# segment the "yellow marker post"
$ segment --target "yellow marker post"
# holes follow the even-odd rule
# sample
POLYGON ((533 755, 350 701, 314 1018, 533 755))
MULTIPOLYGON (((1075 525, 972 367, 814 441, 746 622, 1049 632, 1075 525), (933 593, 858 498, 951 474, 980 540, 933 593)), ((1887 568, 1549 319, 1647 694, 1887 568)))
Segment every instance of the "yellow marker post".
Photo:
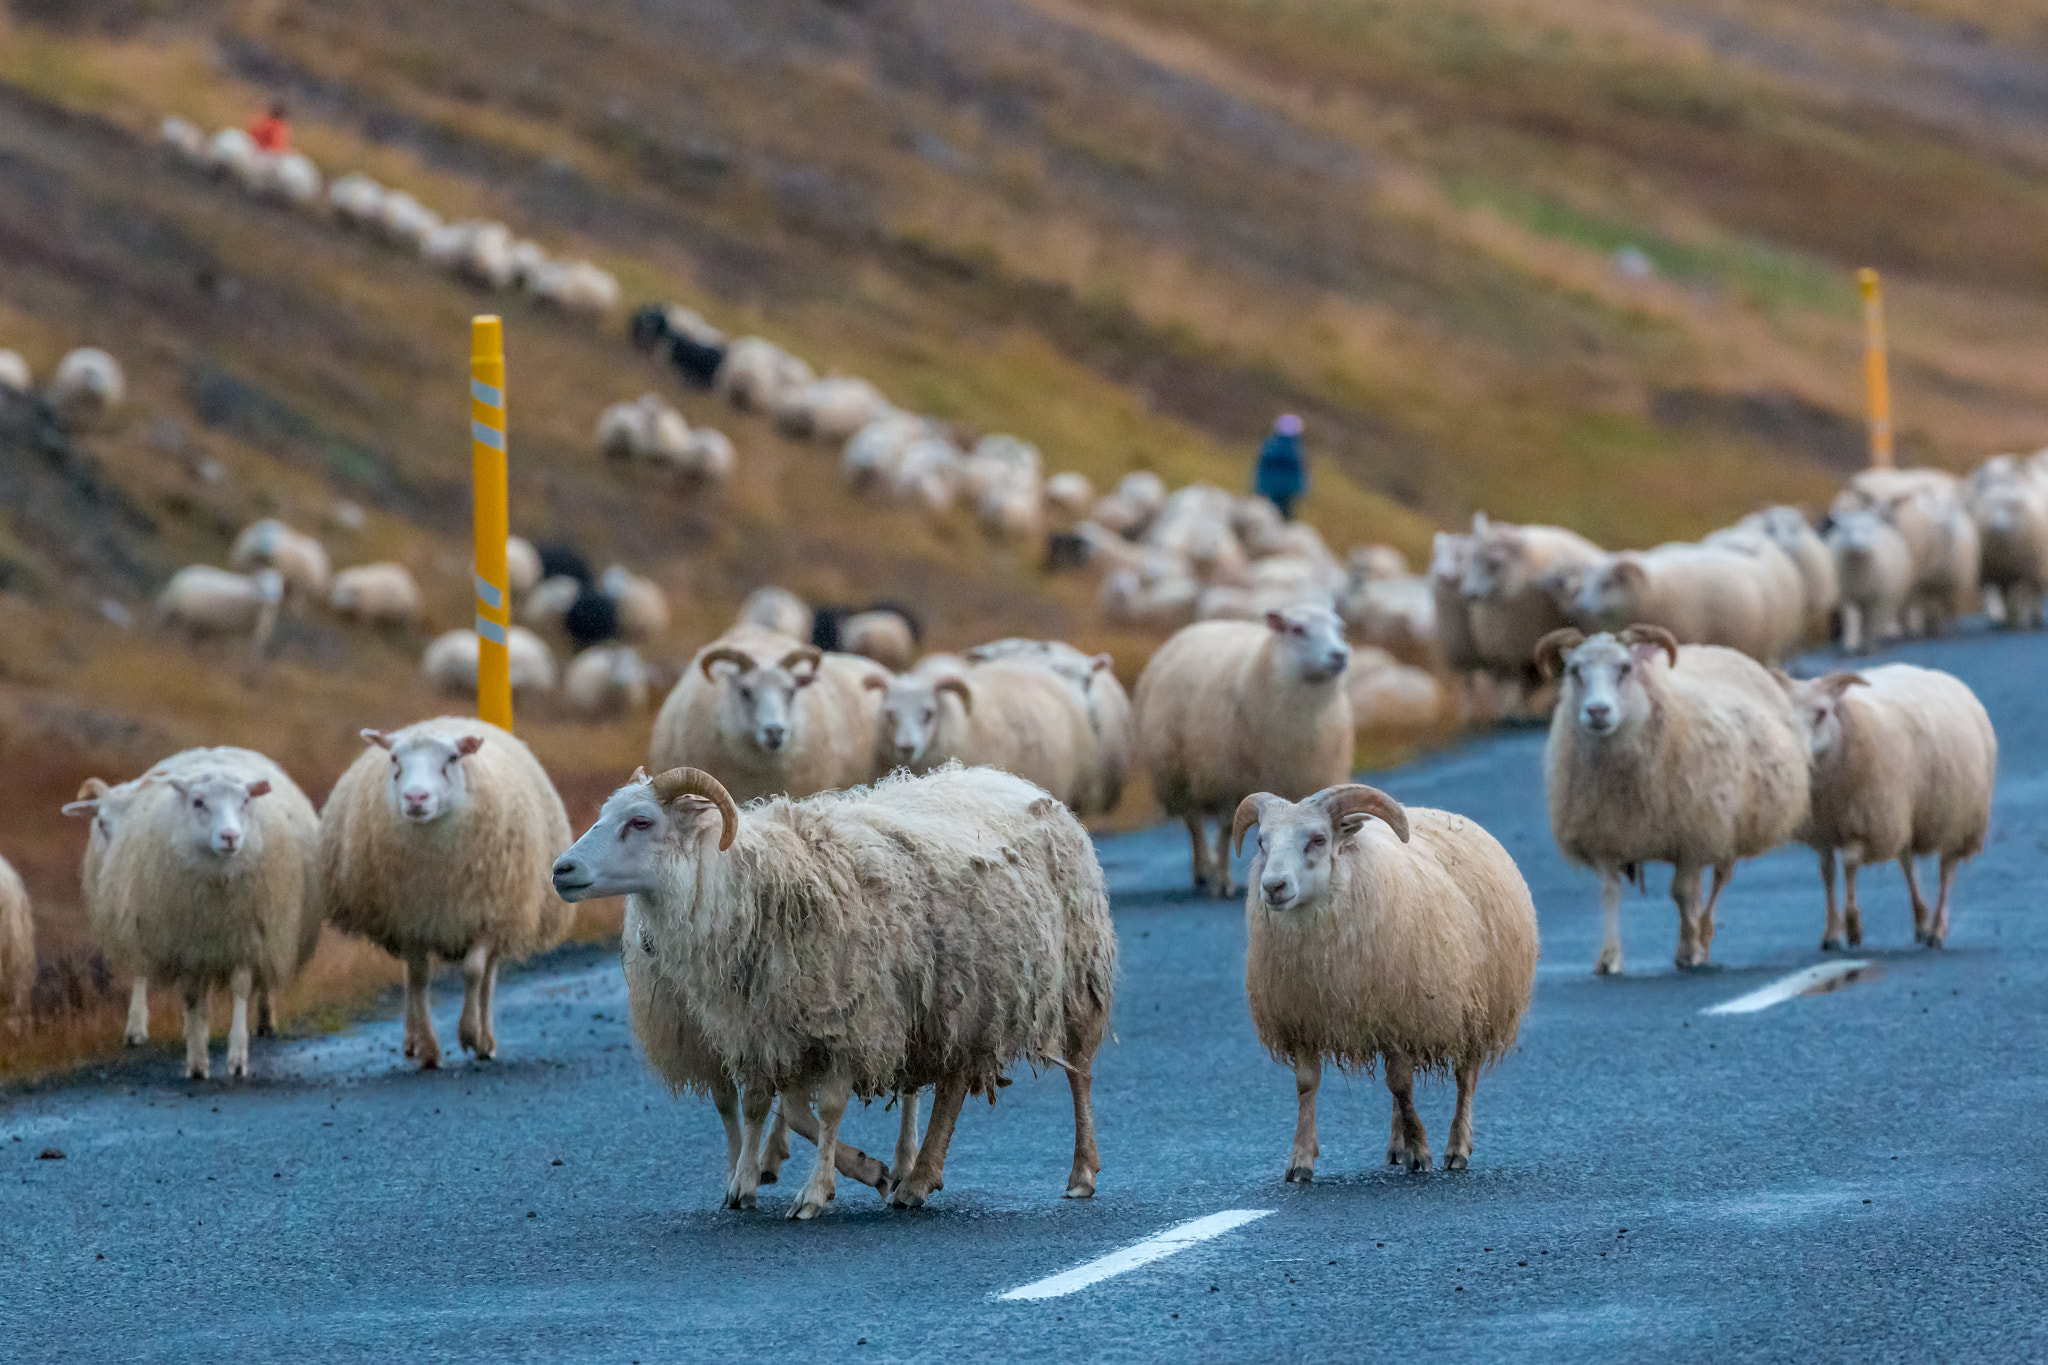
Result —
POLYGON ((476 597, 475 627, 480 643, 478 702, 479 718, 509 731, 513 723, 508 647, 510 607, 506 551, 509 528, 503 329, 500 317, 480 314, 472 319, 472 444, 475 554, 474 581, 476 597))
POLYGON ((1865 364, 1869 419, 1871 466, 1888 470, 1894 463, 1894 444, 1880 279, 1876 270, 1866 267, 1857 272, 1862 295, 1865 338, 1865 364))

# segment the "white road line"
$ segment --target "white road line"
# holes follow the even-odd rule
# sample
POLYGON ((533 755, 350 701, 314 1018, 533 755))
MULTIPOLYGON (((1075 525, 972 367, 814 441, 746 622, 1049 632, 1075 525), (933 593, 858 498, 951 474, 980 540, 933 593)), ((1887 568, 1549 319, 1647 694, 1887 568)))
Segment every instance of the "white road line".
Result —
POLYGON ((1064 1296, 1121 1273, 1165 1257, 1274 1212, 1274 1210, 1229 1210, 1188 1221, 1134 1244, 1074 1268, 999 1295, 999 1301, 1037 1300, 1064 1296))
POLYGON ((1817 987, 1826 985, 1872 965, 1871 960, 1845 960, 1815 965, 1790 974, 1746 994, 1701 1010, 1705 1014, 1734 1014, 1756 1012, 1783 1002, 1817 987))

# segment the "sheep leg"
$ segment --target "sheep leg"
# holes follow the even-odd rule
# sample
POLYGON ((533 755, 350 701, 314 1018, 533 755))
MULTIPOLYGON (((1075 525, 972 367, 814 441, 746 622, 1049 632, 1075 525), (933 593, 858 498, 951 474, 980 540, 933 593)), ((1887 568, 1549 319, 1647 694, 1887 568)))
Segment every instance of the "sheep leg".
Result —
POLYGON ((187 1050, 186 1074, 189 1079, 208 1079, 210 1075, 209 1042, 208 990, 205 986, 188 981, 184 986, 184 1032, 187 1050))
POLYGON ((253 986, 253 974, 250 968, 243 966, 235 969, 230 978, 232 1005, 226 1059, 230 1078, 244 1078, 248 1075, 250 1042, 249 1031, 249 999, 253 986))
POLYGON ((149 1027, 148 977, 138 974, 133 981, 124 1042, 129 1046, 140 1046, 148 1043, 149 1027))
POLYGON ((1101 1166, 1092 1111, 1092 1048, 1087 1052, 1078 1054, 1078 1059, 1069 1061, 1068 1078, 1074 1110, 1075 1126, 1074 1157, 1064 1198, 1092 1198, 1101 1166))
POLYGON ((1456 1067, 1457 1097, 1450 1135, 1445 1148, 1444 1165, 1445 1170, 1462 1170, 1467 1168, 1473 1148, 1472 1104, 1480 1067, 1476 1060, 1465 1060, 1456 1067))
POLYGON ((728 1145, 733 1154, 724 1206, 730 1209, 750 1209, 755 1207, 760 1168, 753 1156, 757 1151, 774 1097, 772 1088, 755 1083, 747 1087, 741 1102, 741 1129, 736 1144, 729 1128, 728 1145))
POLYGON ((1411 1172, 1423 1172, 1431 1169, 1432 1161, 1425 1129, 1413 1101, 1413 1064, 1404 1054, 1390 1052, 1385 1054, 1386 1082, 1394 1101, 1394 1126, 1388 1154, 1389 1165, 1405 1163, 1411 1172))
POLYGON ((1842 860, 1844 879, 1844 920, 1847 945, 1852 948, 1860 946, 1862 939, 1862 925, 1858 891, 1858 878, 1861 867, 1860 861, 1845 851, 1842 860))
MULTIPOLYGON (((812 1175, 786 1214, 792 1220, 809 1220, 819 1215, 836 1196, 836 1154, 838 1128, 851 1095, 851 1078, 843 1073, 832 1073, 823 1078, 814 1091, 818 1124, 817 1154, 812 1175)), ((799 1092, 784 1090, 783 1103, 787 1108, 793 1099, 801 1103, 804 1098, 799 1092)))
POLYGON ((1861 652, 1863 641, 1863 613, 1859 604, 1845 600, 1840 605, 1841 629, 1841 645, 1844 652, 1853 655, 1861 652))
POLYGON ((1319 1155, 1315 1111, 1322 1070, 1320 1055, 1298 1057, 1294 1063, 1297 1088, 1297 1124, 1285 1182, 1312 1184, 1314 1164, 1319 1155))
POLYGON ((778 1106, 772 1123, 759 1154, 759 1184, 778 1184, 780 1166, 791 1154, 789 1139, 790 1128, 785 1112, 778 1106))
POLYGON ((893 1158, 891 1189, 914 1164, 918 1145, 918 1116, 921 1094, 920 1088, 898 1091, 899 1121, 899 1132, 893 1158))
POLYGON ((1678 970, 1691 970, 1706 965, 1708 950, 1699 942, 1700 882, 1703 869, 1697 866, 1679 863, 1674 869, 1670 893, 1677 907, 1679 918, 1679 936, 1674 961, 1678 970))
POLYGON ((1219 818, 1216 829, 1215 880, 1220 885, 1219 898, 1229 900, 1234 892, 1234 878, 1230 845, 1230 838, 1233 821, 1228 818, 1219 818))
POLYGON ((1899 857, 1898 861, 1904 875, 1912 907, 1914 938, 1916 944, 1925 944, 1929 939, 1933 918, 1918 882, 1913 853, 1909 850, 1899 857))
POLYGON ((1595 968, 1596 975, 1620 975, 1623 970, 1623 956, 1619 927, 1619 913, 1624 887, 1621 869, 1616 866, 1604 866, 1600 868, 1601 882, 1601 899, 1604 921, 1603 945, 1595 968))
MULTIPOLYGON (((890 1189, 891 1173, 879 1160, 868 1155, 863 1150, 844 1141, 839 1141, 836 1146, 834 1160, 838 1172, 859 1183, 885 1193, 890 1189)), ((778 1124, 817 1145, 821 1131, 806 1102, 791 1105, 786 1092, 779 1110, 778 1124)), ((778 1162, 789 1155, 786 1136, 782 1139, 780 1155, 775 1158, 778 1162)), ((775 1183, 765 1178, 760 1183, 775 1183)), ((775 1139, 771 1133, 771 1147, 775 1139)))
POLYGON ((1703 961, 1710 952, 1715 930, 1715 917, 1718 901, 1732 877, 1734 869, 1734 863, 1717 864, 1713 870, 1713 877, 1705 904, 1700 913, 1697 940, 1703 961))
POLYGON ((496 1050, 494 1022, 495 990, 501 955, 495 948, 491 954, 486 968, 481 996, 480 1017, 482 1048, 479 1055, 486 1059, 494 1059, 496 1050))
POLYGON ((1199 892, 1210 891, 1210 852, 1203 826, 1203 817, 1198 814, 1190 814, 1184 818, 1191 838, 1194 887, 1199 892))
POLYGON ((932 1194, 943 1188, 943 1168, 953 1129, 967 1093, 965 1077, 951 1076, 936 1085, 931 1115, 916 1160, 908 1175, 898 1181, 891 1197, 891 1206, 899 1208, 921 1207, 932 1194))
POLYGON ((1836 883, 1836 851, 1831 847, 1823 847, 1818 853, 1826 906, 1823 939, 1820 946, 1822 951, 1840 950, 1844 945, 1845 931, 1842 916, 1837 902, 1836 883))
POLYGON ((1961 860, 1959 856, 1951 853, 1943 853, 1940 859, 1938 893, 1938 901, 1925 942, 1928 947, 1943 948, 1949 931, 1949 901, 1954 878, 1961 860))
POLYGON ((440 1061, 440 1049, 431 1018, 429 1006, 430 963, 427 952, 419 951, 406 959, 405 1041, 404 1056, 418 1058, 422 1069, 437 1069, 440 1061))
POLYGON ((742 1143, 742 1132, 739 1116, 739 1089, 728 1075, 720 1073, 709 1084, 710 1096, 726 1133, 728 1153, 727 1162, 729 1185, 737 1168, 747 1155, 742 1143))
POLYGON ((258 985, 255 990, 254 1003, 256 1015, 255 1036, 260 1037, 270 1037, 276 1034, 276 1014, 273 994, 270 986, 267 982, 258 985))
POLYGON ((462 1050, 476 1054, 481 1059, 488 1059, 491 1054, 485 1043, 486 1027, 483 1021, 485 986, 492 954, 488 945, 479 943, 473 946, 465 956, 462 965, 465 987, 463 1008, 458 1023, 458 1044, 462 1050))

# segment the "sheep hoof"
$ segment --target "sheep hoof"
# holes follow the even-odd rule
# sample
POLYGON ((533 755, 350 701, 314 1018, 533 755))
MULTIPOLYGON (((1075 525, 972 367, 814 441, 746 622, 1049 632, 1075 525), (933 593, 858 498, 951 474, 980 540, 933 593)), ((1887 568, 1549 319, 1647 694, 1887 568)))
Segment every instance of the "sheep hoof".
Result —
POLYGON ((1945 950, 1945 938, 1930 933, 1925 940, 1925 947, 1932 950, 1945 950))
POLYGON ((1408 1168, 1411 1173, 1424 1173, 1429 1171, 1433 1165, 1432 1157, 1426 1149, 1422 1149, 1408 1157, 1408 1168))
POLYGON ((1306 1185, 1313 1183, 1313 1168, 1305 1165, 1294 1165, 1287 1170, 1284 1183, 1298 1183, 1306 1185))
POLYGON ((1464 1170, 1468 1168, 1469 1162, 1469 1156, 1461 1154, 1447 1154, 1444 1160, 1444 1170, 1464 1170))
POLYGON ((420 1069, 424 1071, 439 1069, 439 1053, 428 1054, 424 1053, 419 1056, 420 1069))
POLYGON ((260 1038, 275 1037, 275 1030, 272 1024, 267 1022, 259 1022, 255 1035, 260 1038))
POLYGON ((1095 1192, 1093 1180, 1084 1180, 1073 1181, 1061 1197, 1069 1199, 1083 1199, 1092 1198, 1095 1192))
POLYGON ((909 1181, 898 1184, 892 1193, 890 1200, 891 1207, 898 1209, 920 1208, 924 1206, 929 1194, 909 1181))
POLYGON ((130 1032, 125 1037, 124 1041, 126 1046, 132 1047, 145 1046, 149 1039, 145 1033, 135 1032, 130 1032))
POLYGON ((210 1067, 203 1065, 187 1065, 187 1080, 206 1080, 210 1078, 210 1067))
POLYGON ((808 1194, 794 1202, 787 1214, 788 1219, 799 1221, 809 1221, 824 1211, 825 1203, 808 1194))
POLYGON ((1594 970, 1596 976, 1618 976, 1623 974, 1622 962, 1619 957, 1611 959, 1604 957, 1596 962, 1594 970))
POLYGON ((415 1040, 409 1037, 404 1042, 402 1053, 403 1057, 411 1059, 417 1055, 418 1047, 415 1040))
POLYGON ((1835 951, 1842 951, 1844 947, 1843 941, 1838 936, 1828 936, 1823 939, 1820 945, 1820 950, 1824 952, 1835 951))

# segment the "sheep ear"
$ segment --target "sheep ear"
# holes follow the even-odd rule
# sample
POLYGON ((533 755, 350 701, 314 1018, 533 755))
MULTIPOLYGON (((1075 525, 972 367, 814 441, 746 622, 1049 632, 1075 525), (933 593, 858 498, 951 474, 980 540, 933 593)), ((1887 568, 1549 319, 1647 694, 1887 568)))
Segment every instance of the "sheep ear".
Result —
POLYGON ((359 732, 362 739, 366 742, 388 751, 392 748, 392 741, 389 735, 376 729, 365 728, 359 732))
POLYGON ((1364 812, 1353 812, 1342 816, 1338 823, 1338 833, 1340 838, 1347 838, 1357 834, 1374 816, 1364 812))
POLYGON ((1285 633, 1291 629, 1291 624, 1285 616, 1279 611, 1268 611, 1265 616, 1266 623, 1270 629, 1276 632, 1285 633))
POLYGON ((1819 682, 1819 687, 1823 694, 1838 699, 1845 691, 1854 686, 1869 686, 1868 679, 1854 672, 1837 672, 1826 675, 1819 682))
POLYGON ((61 814, 71 817, 84 817, 96 814, 99 803, 98 798, 83 798, 64 804, 61 808, 61 814))
POLYGON ((865 676, 862 683, 863 689, 886 692, 890 685, 888 680, 884 675, 877 673, 870 673, 865 676))
POLYGON ((479 751, 485 741, 486 736, 476 735, 465 735, 458 740, 456 747, 458 755, 466 757, 474 754, 479 751))
POLYGON ((957 697, 964 713, 971 715, 972 709, 972 696, 968 684, 961 678, 949 675, 936 680, 933 685, 934 695, 950 691, 957 697))
POLYGON ((262 779, 248 785, 246 793, 247 799, 255 799, 271 793, 273 789, 269 780, 262 779))
POLYGON ((1091 665, 1091 674, 1112 670, 1115 663, 1113 657, 1108 651, 1094 655, 1090 661, 1091 665))
POLYGON ((643 785, 648 783, 650 779, 644 766, 637 766, 629 780, 628 785, 643 785))

